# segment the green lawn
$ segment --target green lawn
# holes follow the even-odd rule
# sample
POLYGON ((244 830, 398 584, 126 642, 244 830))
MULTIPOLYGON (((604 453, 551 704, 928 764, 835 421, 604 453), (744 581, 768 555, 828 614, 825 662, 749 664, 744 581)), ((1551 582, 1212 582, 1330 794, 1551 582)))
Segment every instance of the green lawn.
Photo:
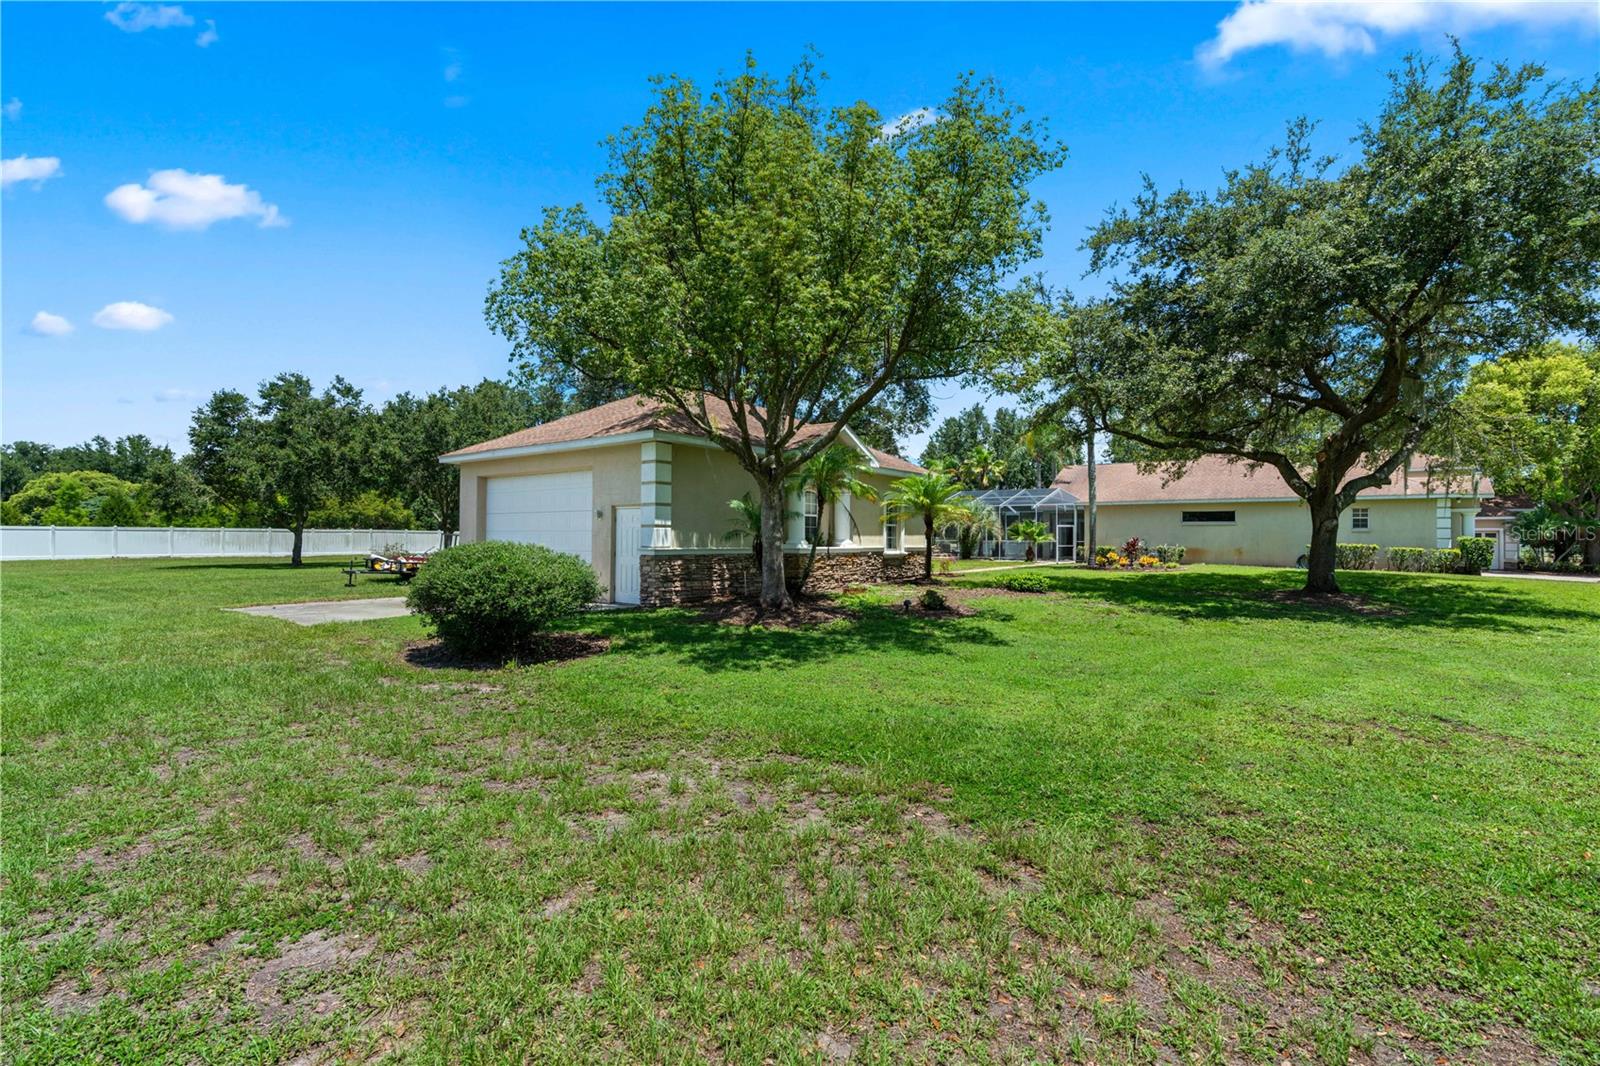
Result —
POLYGON ((1600 1062, 1600 590, 1591 585, 1389 574, 1347 574, 1345 585, 1388 610, 1374 617, 1312 611, 1267 599, 1296 573, 1204 567, 1154 575, 1047 569, 1051 594, 1001 594, 980 574, 950 585, 971 616, 933 619, 866 603, 862 619, 807 631, 739 631, 679 611, 600 613, 587 623, 614 640, 609 654, 562 665, 488 671, 423 669, 403 657, 424 631, 410 618, 306 629, 218 607, 388 592, 376 582, 347 592, 334 563, 103 562, 9 564, 3 571, 3 863, 0 1032, 7 1061, 574 1061, 1399 1061, 1600 1062))

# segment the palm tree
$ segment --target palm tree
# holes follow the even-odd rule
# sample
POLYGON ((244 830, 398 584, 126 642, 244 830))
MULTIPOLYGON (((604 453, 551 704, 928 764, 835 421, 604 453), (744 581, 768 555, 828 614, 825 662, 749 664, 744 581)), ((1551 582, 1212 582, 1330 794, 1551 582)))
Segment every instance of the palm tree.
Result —
POLYGON ((811 458, 792 479, 791 490, 802 494, 808 490, 815 494, 818 508, 818 533, 812 539, 805 569, 799 581, 799 590, 803 591, 812 573, 819 541, 831 542, 838 531, 833 528, 833 504, 846 494, 874 501, 878 498, 876 490, 861 479, 868 469, 867 459, 859 449, 843 444, 834 444, 811 458), (827 522, 827 533, 822 532, 825 518, 827 522))
POLYGON ((960 514, 954 520, 956 526, 958 551, 962 559, 971 559, 987 537, 999 535, 999 519, 994 509, 978 501, 968 501, 960 514))
POLYGON ((1036 559, 1036 545, 1050 539, 1052 535, 1048 524, 1035 520, 1019 520, 1010 526, 1008 532, 1011 537, 1026 542, 1025 559, 1030 562, 1036 559))
POLYGON ((925 534, 925 567, 924 580, 931 581, 933 576, 933 550, 936 529, 956 520, 967 510, 959 494, 963 491, 961 484, 943 473, 931 472, 900 479, 893 484, 885 505, 891 513, 901 516, 915 516, 923 519, 925 534))
POLYGON ((981 488, 989 488, 1003 481, 1006 473, 1006 463, 1000 458, 986 445, 979 445, 961 462, 959 470, 963 481, 981 488))
MULTIPOLYGON (((753 501, 748 491, 740 498, 729 500, 729 506, 735 513, 734 525, 724 534, 723 541, 729 543, 741 541, 748 537, 751 545, 756 574, 760 575, 762 562, 761 509, 760 504, 753 501)), ((786 511, 783 516, 785 522, 792 518, 796 512, 786 511)))

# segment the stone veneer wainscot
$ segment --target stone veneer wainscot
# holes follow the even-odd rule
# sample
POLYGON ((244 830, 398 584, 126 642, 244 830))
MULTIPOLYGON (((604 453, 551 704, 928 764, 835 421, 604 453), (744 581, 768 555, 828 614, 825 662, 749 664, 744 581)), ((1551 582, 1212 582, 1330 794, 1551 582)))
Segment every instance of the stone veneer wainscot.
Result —
MULTIPOLYGON (((640 600, 642 605, 659 606, 756 595, 761 583, 748 549, 737 552, 656 552, 643 554, 641 561, 640 600)), ((834 549, 819 549, 808 590, 837 592, 847 587, 879 583, 910 581, 922 576, 922 555, 889 553, 873 550, 834 549)), ((785 553, 786 573, 795 580, 805 567, 807 551, 791 550, 785 553)))

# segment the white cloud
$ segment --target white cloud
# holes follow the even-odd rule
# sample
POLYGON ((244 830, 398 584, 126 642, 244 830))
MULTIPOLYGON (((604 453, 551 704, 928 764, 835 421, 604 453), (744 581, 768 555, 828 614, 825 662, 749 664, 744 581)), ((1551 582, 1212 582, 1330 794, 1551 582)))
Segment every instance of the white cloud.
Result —
POLYGON ((23 105, 19 98, 13 97, 11 100, 4 104, 2 109, 6 119, 15 121, 20 118, 23 110, 23 105))
POLYGON ((60 159, 56 157, 32 157, 22 155, 12 159, 0 160, 0 188, 9 187, 14 184, 26 181, 32 181, 37 185, 49 179, 60 175, 60 159))
POLYGON ((191 26, 195 22, 193 18, 185 13, 181 6, 139 3, 125 0, 104 15, 106 20, 124 32, 136 33, 151 29, 160 29, 191 26))
POLYGON ((1196 49, 1201 65, 1216 70, 1238 54, 1258 48, 1284 44, 1297 52, 1318 52, 1333 59, 1352 52, 1370 54, 1376 50, 1378 37, 1434 30, 1458 34, 1506 24, 1545 27, 1574 24, 1593 30, 1600 26, 1600 8, 1588 3, 1545 2, 1541 0, 1245 0, 1218 24, 1217 35, 1196 49))
POLYGON ((192 390, 177 388, 165 388, 154 393, 153 398, 157 403, 182 402, 192 401, 199 398, 199 393, 192 390))
POLYGON ((37 312, 30 322, 29 331, 40 336, 61 336, 72 332, 74 328, 67 318, 42 310, 37 312))
POLYGON ((923 106, 901 115, 881 126, 880 130, 882 137, 890 137, 918 129, 937 121, 940 117, 934 108, 923 106))
POLYGON ((126 330, 146 332, 156 330, 174 321, 174 317, 167 311, 136 301, 120 301, 107 305, 95 314, 92 320, 95 325, 103 329, 126 330))
POLYGON ((205 48, 216 42, 219 38, 216 28, 215 20, 208 18, 205 22, 205 28, 196 36, 195 44, 201 48, 205 48))
POLYGON ((147 184, 129 183, 115 188, 103 199, 108 207, 126 221, 137 223, 155 222, 176 229, 204 229, 216 222, 236 218, 255 217, 262 228, 288 225, 276 205, 264 202, 259 193, 243 184, 228 184, 222 175, 195 174, 179 168, 152 172, 147 184))
POLYGON ((464 107, 470 102, 470 97, 463 95, 453 95, 445 97, 443 102, 445 107, 454 109, 464 107))
POLYGON ((454 82, 459 79, 462 72, 462 67, 460 61, 452 61, 443 69, 443 77, 446 82, 454 82))

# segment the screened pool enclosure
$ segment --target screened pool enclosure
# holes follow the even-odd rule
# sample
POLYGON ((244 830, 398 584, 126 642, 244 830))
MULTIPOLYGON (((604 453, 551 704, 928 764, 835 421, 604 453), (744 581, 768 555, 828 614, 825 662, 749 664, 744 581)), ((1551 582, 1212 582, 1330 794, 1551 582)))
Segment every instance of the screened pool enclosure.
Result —
MULTIPOLYGON (((1054 534, 1053 539, 1036 545, 1036 555, 1038 559, 1067 561, 1076 559, 1078 547, 1084 540, 1084 508, 1078 497, 1059 488, 998 488, 963 492, 963 498, 989 508, 995 513, 998 530, 991 530, 978 545, 974 555, 985 558, 1019 559, 1024 557, 1029 544, 1011 535, 1010 530, 1015 523, 1026 521, 1040 521, 1054 534)), ((956 531, 954 527, 944 530, 939 538, 938 547, 953 554, 959 553, 956 531)))

